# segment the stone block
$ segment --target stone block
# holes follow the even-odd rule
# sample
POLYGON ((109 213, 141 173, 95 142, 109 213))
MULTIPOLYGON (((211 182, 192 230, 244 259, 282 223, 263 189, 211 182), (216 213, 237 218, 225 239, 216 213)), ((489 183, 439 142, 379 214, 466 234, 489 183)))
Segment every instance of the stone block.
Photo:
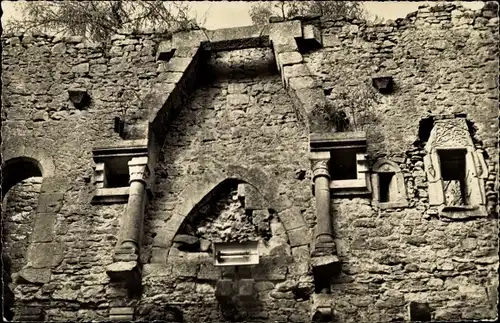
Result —
POLYGON ((37 213, 36 216, 34 227, 32 235, 32 242, 52 242, 54 235, 54 227, 56 220, 56 214, 50 213, 37 213))
POLYGON ((279 258, 268 258, 262 257, 261 262, 257 265, 253 265, 251 268, 252 279, 253 278, 256 280, 284 280, 286 276, 287 270, 287 264, 283 263, 278 263, 274 260, 279 258))
POLYGON ((275 236, 286 236, 286 230, 282 223, 277 221, 273 221, 270 225, 272 235, 275 236))
POLYGON ((269 37, 274 44, 281 44, 286 43, 295 38, 302 37, 302 28, 300 20, 293 20, 291 21, 276 23, 272 24, 269 37))
POLYGON ((248 184, 242 184, 238 186, 238 196, 244 196, 245 206, 245 210, 257 210, 264 209, 266 206, 265 200, 258 190, 252 185, 248 184))
POLYGON ((206 42, 211 40, 208 37, 206 32, 202 30, 192 30, 190 31, 179 32, 172 35, 172 45, 174 48, 187 47, 199 47, 201 43, 206 42))
POLYGON ((162 63, 162 72, 181 72, 181 73, 185 72, 188 67, 192 61, 192 58, 184 58, 174 57, 167 63, 162 63))
POLYGON ((290 230, 287 230, 287 232, 290 244, 293 247, 310 244, 311 242, 311 234, 309 230, 309 229, 304 226, 305 227, 301 227, 290 230))
POLYGON ((301 54, 297 51, 293 51, 295 52, 286 52, 278 54, 278 62, 281 68, 284 66, 302 63, 303 59, 301 54))
POLYGON ((57 266, 62 260, 63 256, 63 249, 61 244, 57 243, 32 243, 28 250, 28 263, 32 263, 31 264, 33 268, 48 268, 57 266))
POLYGON ((158 81, 161 82, 173 84, 179 83, 180 82, 183 75, 183 73, 181 72, 163 72, 165 73, 161 73, 158 77, 158 81))
POLYGON ((251 296, 253 295, 254 281, 253 279, 240 279, 238 282, 238 294, 241 296, 251 296))
POLYGON ((312 77, 308 76, 304 76, 300 77, 290 77, 288 81, 288 82, 290 89, 297 90, 295 91, 308 88, 316 88, 319 86, 318 84, 312 77))
POLYGON ((279 218, 280 220, 287 231, 290 230, 298 228, 306 225, 299 207, 292 207, 290 208, 285 210, 281 212, 280 211, 279 218))
POLYGON ((109 314, 112 315, 133 315, 134 313, 134 308, 132 307, 113 307, 115 308, 110 308, 110 310, 109 314))
POLYGON ((248 95, 244 94, 228 94, 227 97, 227 101, 229 105, 236 106, 246 105, 249 104, 250 100, 250 98, 248 95))
POLYGON ((23 268, 20 272, 20 277, 26 281, 30 283, 39 284, 44 284, 49 282, 50 280, 51 274, 51 270, 47 268, 23 268))
POLYGON ((222 279, 217 281, 216 286, 215 293, 217 297, 229 297, 234 294, 233 289, 233 281, 229 279, 222 279))
POLYGON ((198 268, 198 264, 196 262, 192 261, 185 261, 177 260, 173 262, 172 263, 173 267, 172 268, 172 273, 174 276, 181 277, 193 277, 193 278, 197 277, 198 268))
POLYGON ((236 274, 235 267, 233 266, 229 266, 231 267, 225 266, 227 267, 221 267, 221 276, 224 278, 234 278, 236 274))
POLYGON ((284 66, 282 69, 282 77, 286 87, 288 88, 289 80, 289 79, 293 77, 297 77, 310 76, 311 74, 309 70, 305 64, 293 64, 295 65, 284 66))
POLYGON ((303 39, 315 44, 316 45, 320 47, 322 43, 321 38, 321 34, 320 30, 313 25, 307 25, 303 26, 303 39))
POLYGON ((106 267, 106 273, 109 277, 111 281, 118 282, 123 282, 136 283, 140 281, 140 270, 137 261, 121 261, 119 262, 115 262, 111 264, 106 267))
POLYGON ((200 266, 199 270, 197 274, 197 278, 200 280, 217 280, 221 278, 221 268, 214 265, 213 262, 205 262, 200 264, 200 266))
POLYGON ((74 73, 87 73, 90 71, 90 67, 89 63, 82 63, 77 65, 76 65, 72 67, 71 71, 74 73))
POLYGON ((308 246, 306 245, 302 245, 304 246, 300 246, 292 248, 292 255, 293 257, 296 261, 299 260, 309 259, 310 257, 310 251, 308 246))
POLYGON ((57 213, 61 208, 63 203, 64 195, 63 193, 44 193, 39 195, 37 210, 38 213, 57 213))

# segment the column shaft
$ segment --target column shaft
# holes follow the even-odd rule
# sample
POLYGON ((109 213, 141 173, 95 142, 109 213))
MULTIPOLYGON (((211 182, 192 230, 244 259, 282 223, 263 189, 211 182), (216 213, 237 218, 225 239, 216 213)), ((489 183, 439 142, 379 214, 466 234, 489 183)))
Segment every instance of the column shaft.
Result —
POLYGON ((333 223, 330 211, 330 176, 328 170, 328 160, 315 161, 313 168, 314 183, 315 187, 316 211, 316 224, 312 255, 315 256, 331 255, 336 253, 336 248, 333 236, 333 223))

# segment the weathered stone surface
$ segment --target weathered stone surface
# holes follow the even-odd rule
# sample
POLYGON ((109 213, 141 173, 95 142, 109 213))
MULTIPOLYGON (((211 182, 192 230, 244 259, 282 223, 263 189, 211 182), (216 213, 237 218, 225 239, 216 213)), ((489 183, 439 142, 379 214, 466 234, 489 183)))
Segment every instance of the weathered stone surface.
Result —
POLYGON ((28 263, 32 263, 31 264, 33 268, 49 268, 57 265, 62 261, 63 255, 62 253, 63 251, 61 244, 57 243, 48 243, 44 242, 42 243, 35 243, 31 244, 28 253, 28 263))
POLYGON ((287 231, 301 227, 306 225, 299 207, 292 207, 292 208, 285 210, 281 212, 279 217, 284 226, 287 231))
POLYGON ((23 268, 20 273, 20 277, 30 283, 41 284, 49 283, 51 275, 51 270, 47 268, 23 268))
MULTIPOLYGON (((407 320, 409 302, 429 302, 435 319, 453 321, 494 319, 498 239, 495 219, 498 127, 497 76, 498 19, 492 15, 497 10, 489 5, 479 12, 453 4, 423 7, 406 18, 373 26, 353 19, 311 18, 293 21, 285 32, 273 32, 273 24, 221 31, 198 30, 188 37, 178 33, 167 63, 155 61, 155 49, 167 37, 164 30, 124 31, 113 37, 111 50, 77 39, 25 34, 2 35, 2 173, 33 175, 38 167, 43 178, 42 194, 65 194, 52 204, 38 198, 40 182, 22 181, 5 193, 2 220, 3 254, 10 256, 12 280, 3 277, 15 295, 14 313, 41 304, 47 313, 35 313, 26 321, 107 321, 114 307, 135 307, 139 316, 124 320, 206 322, 230 321, 233 314, 241 321, 308 322, 317 312, 321 319, 360 322, 386 322, 407 320), (314 280, 318 274, 309 253, 314 246, 309 235, 319 223, 311 184, 310 145, 318 122, 327 120, 326 134, 351 134, 356 130, 367 131, 367 160, 362 171, 372 172, 371 163, 386 157, 400 168, 408 201, 407 205, 392 204, 391 208, 376 207, 373 197, 350 194, 331 199, 330 217, 338 255, 343 264, 332 270, 331 303, 317 308, 311 288, 329 289, 314 280), (92 182, 92 146, 99 141, 133 145, 133 139, 145 140, 154 172, 137 259, 143 264, 141 298, 130 298, 128 285, 110 279, 105 270, 112 263, 125 204, 89 205, 95 188, 92 182), (477 182, 480 190, 465 195, 483 201, 482 208, 441 209, 446 196, 437 202, 434 193, 445 190, 431 174, 424 145, 433 140, 429 134, 442 120, 465 119, 464 133, 470 133, 470 148, 484 155, 484 165, 473 153, 465 165, 482 165, 468 180, 477 182), (184 251, 170 247, 175 234, 185 234, 209 241, 259 241, 260 263, 240 269, 214 267, 211 249, 184 251), (231 193, 221 197, 218 193, 228 183, 256 183, 267 202, 259 209, 245 210, 241 196, 231 193), (37 207, 55 218, 52 238, 64 247, 63 251, 27 250, 31 241, 50 241, 49 230, 36 232, 37 207), (235 285, 225 303, 216 299, 216 281, 223 277, 234 284, 240 279, 255 279, 253 296, 241 298, 235 285), (310 74, 288 70, 287 90, 275 69, 282 53, 301 53, 303 60, 290 66, 305 64, 310 74), (68 98, 68 89, 86 88, 92 100, 86 110, 77 110, 68 98), (391 94, 381 94, 371 86, 371 75, 392 75, 395 86, 391 94), (325 48, 310 46, 306 28, 308 24, 320 27, 325 48), (282 215, 296 207, 303 218, 287 222, 282 215), (113 130, 115 116, 125 121, 123 138, 113 130), (350 121, 344 128, 331 126, 336 115, 350 121), (233 167, 262 170, 262 177, 250 172, 232 172, 233 167), (49 267, 32 268, 32 254, 42 263, 49 267), (20 277, 23 266, 33 271, 30 277, 20 277), (61 255, 53 267, 52 254, 61 255)), ((456 137, 451 135, 448 148, 455 149, 456 137)), ((370 182, 373 194, 381 187, 370 182)))
POLYGON ((217 281, 215 292, 216 296, 221 297, 228 297, 234 294, 233 285, 233 284, 232 280, 228 279, 222 279, 217 281))
POLYGON ((77 73, 87 73, 91 70, 90 69, 89 63, 80 63, 82 64, 75 65, 71 70, 72 72, 77 73))

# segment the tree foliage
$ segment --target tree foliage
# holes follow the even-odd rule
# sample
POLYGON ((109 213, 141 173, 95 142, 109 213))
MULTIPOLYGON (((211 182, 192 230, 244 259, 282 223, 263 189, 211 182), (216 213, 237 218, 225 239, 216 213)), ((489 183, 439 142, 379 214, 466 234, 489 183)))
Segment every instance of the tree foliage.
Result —
POLYGON ((97 41, 104 41, 120 29, 139 29, 149 27, 163 28, 168 31, 174 32, 180 30, 198 29, 200 25, 192 17, 188 2, 165 1, 123 1, 68 1, 42 2, 34 1, 25 3, 22 9, 23 17, 8 24, 6 30, 15 31, 26 31, 73 35, 79 35, 97 41))
POLYGON ((297 16, 320 15, 339 17, 354 17, 360 19, 367 19, 367 14, 363 7, 361 2, 353 1, 274 1, 270 2, 262 2, 251 6, 250 16, 254 24, 259 24, 268 23, 270 16, 278 16, 284 20, 290 20, 297 16))

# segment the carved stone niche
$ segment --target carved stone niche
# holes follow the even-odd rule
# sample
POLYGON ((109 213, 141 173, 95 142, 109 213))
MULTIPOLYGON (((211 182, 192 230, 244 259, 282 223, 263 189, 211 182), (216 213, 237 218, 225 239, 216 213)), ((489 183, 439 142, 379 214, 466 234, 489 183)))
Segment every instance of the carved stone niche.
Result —
POLYGON ((373 173, 371 177, 372 179, 373 195, 373 204, 377 206, 381 209, 407 207, 408 203, 406 193, 403 174, 397 164, 387 159, 380 159, 373 165, 372 169, 373 173))
POLYGON ((476 150, 469 132, 465 118, 436 120, 425 148, 427 154, 424 158, 424 164, 428 182, 429 206, 438 208, 441 217, 453 219, 465 219, 469 217, 477 217, 486 216, 484 179, 488 178, 488 170, 482 153, 476 150))
POLYGON ((328 154, 328 166, 330 178, 330 188, 332 196, 361 195, 367 195, 371 194, 371 186, 368 163, 366 153, 366 133, 363 131, 346 132, 311 134, 310 141, 311 160, 323 159, 325 154, 328 154))
POLYGON ((92 150, 93 158, 95 164, 93 180, 96 190, 91 202, 93 204, 102 204, 127 203, 129 195, 129 167, 128 162, 135 157, 144 157, 148 155, 147 144, 144 140, 130 140, 112 145, 99 145, 92 150))

